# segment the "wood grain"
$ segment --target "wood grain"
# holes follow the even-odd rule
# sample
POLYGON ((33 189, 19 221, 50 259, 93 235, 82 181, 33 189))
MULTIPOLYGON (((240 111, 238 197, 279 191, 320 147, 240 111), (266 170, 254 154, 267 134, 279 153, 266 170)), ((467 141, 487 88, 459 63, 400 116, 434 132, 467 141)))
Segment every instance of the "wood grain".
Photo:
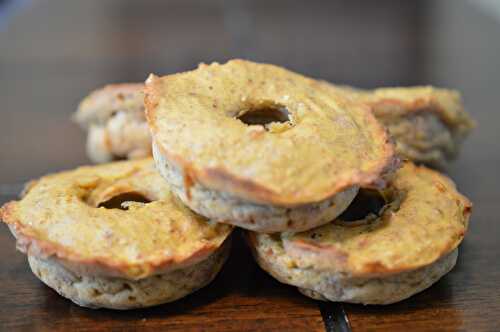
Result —
POLYGON ((253 261, 239 234, 235 234, 232 254, 224 269, 211 285, 179 301, 148 309, 133 310, 124 312, 108 310, 94 310, 82 308, 63 298, 40 282, 30 271, 25 256, 15 252, 14 240, 3 225, 0 234, 0 257, 2 264, 0 271, 1 288, 0 301, 2 308, 0 312, 0 328, 6 331, 36 330, 65 331, 76 328, 83 331, 133 330, 160 331, 324 331, 323 321, 317 303, 302 296, 291 287, 281 285, 258 268, 253 261))

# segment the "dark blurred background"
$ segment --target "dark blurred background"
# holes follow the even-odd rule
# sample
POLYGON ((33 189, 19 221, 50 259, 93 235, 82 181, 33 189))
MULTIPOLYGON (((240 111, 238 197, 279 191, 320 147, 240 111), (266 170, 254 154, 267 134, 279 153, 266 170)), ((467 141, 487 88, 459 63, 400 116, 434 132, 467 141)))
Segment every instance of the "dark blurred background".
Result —
MULTIPOLYGON (((84 153, 84 135, 69 119, 79 100, 91 90, 108 82, 143 81, 150 72, 165 74, 194 68, 200 62, 222 61, 237 57, 281 65, 305 74, 335 82, 363 87, 427 84, 456 88, 462 91, 467 108, 480 125, 465 144, 461 158, 448 169, 452 176, 467 169, 467 176, 455 177, 459 185, 467 188, 469 196, 479 196, 478 180, 484 170, 498 167, 498 135, 497 111, 500 92, 500 1, 493 0, 403 1, 394 0, 372 1, 234 0, 230 1, 180 0, 161 1, 105 0, 70 1, 62 0, 17 1, 0 0, 0 185, 0 191, 18 190, 15 184, 45 173, 88 163, 84 153)), ((498 185, 494 179, 484 185, 498 185)))

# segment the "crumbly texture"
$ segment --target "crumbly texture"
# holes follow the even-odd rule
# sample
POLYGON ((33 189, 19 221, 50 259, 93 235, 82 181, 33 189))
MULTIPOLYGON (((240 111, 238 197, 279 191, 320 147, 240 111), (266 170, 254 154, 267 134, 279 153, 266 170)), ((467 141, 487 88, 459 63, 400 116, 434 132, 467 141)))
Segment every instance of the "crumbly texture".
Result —
POLYGON ((125 158, 129 159, 142 158, 151 155, 151 138, 144 114, 143 91, 144 85, 139 83, 111 84, 94 91, 82 100, 73 119, 84 129, 88 132, 86 149, 89 157, 93 162, 100 163, 125 158))
POLYGON ((147 124, 142 113, 133 114, 122 112, 117 112, 114 116, 107 121, 105 125, 91 125, 88 129, 86 149, 88 157, 95 163, 103 163, 118 159, 137 159, 146 157, 151 155, 151 140, 147 124))
POLYGON ((465 235, 467 229, 472 206, 469 200, 457 191, 453 182, 445 176, 435 171, 406 162, 396 173, 386 189, 381 192, 388 202, 378 218, 369 217, 359 225, 339 220, 308 231, 294 234, 286 233, 280 235, 287 252, 299 266, 305 268, 312 266, 323 269, 331 269, 358 277, 377 276, 412 270, 429 265, 458 246, 465 235))
POLYGON ((346 222, 339 219, 317 228, 301 233, 282 233, 271 235, 252 233, 248 235, 257 260, 263 268, 281 281, 308 290, 307 294, 314 297, 316 292, 330 300, 378 304, 391 303, 405 298, 429 286, 452 268, 456 259, 455 251, 465 235, 471 211, 471 203, 457 191, 452 181, 435 171, 406 162, 396 173, 382 194, 389 201, 378 217, 370 216, 363 220, 346 222))
POLYGON ((156 170, 152 158, 148 159, 90 166, 46 176, 30 184, 21 200, 8 203, 0 209, 0 216, 16 236, 18 248, 28 254, 43 257, 55 257, 63 265, 77 274, 88 275, 121 277, 129 279, 141 279, 151 275, 194 264, 204 259, 221 246, 232 230, 230 226, 209 221, 185 207, 171 192, 169 187, 156 170), (121 203, 123 209, 99 207, 100 204, 120 195, 132 193, 143 197, 151 202, 145 204, 134 201, 121 203))
POLYGON ((170 163, 158 150, 155 144, 153 144, 153 151, 158 170, 169 183, 172 190, 187 206, 196 212, 214 221, 230 224, 254 231, 269 233, 283 231, 303 231, 327 223, 343 212, 354 198, 358 191, 357 187, 353 187, 319 203, 309 204, 297 207, 288 208, 254 203, 240 199, 232 195, 209 189, 197 183, 187 188, 184 181, 184 177, 181 170, 170 163))
POLYGON ((180 169, 188 185, 196 184, 255 203, 275 206, 290 207, 322 202, 351 187, 372 183, 395 167, 394 149, 386 132, 365 105, 343 97, 337 90, 320 82, 276 66, 240 60, 232 60, 225 64, 200 65, 196 70, 162 77, 150 76, 146 83, 145 92, 146 115, 154 140, 163 156, 180 169), (258 124, 248 125, 238 119, 242 114, 268 108, 286 108, 289 122, 263 126, 258 124))
POLYGON ((132 309, 152 306, 177 300, 209 284, 215 277, 220 270, 228 256, 229 250, 229 241, 207 258, 193 265, 168 272, 151 276, 140 280, 133 280, 118 278, 89 276, 77 274, 67 269, 56 260, 52 259, 46 259, 34 256, 28 254, 28 259, 31 269, 36 276, 47 285, 57 291, 60 295, 69 299, 78 305, 91 308, 132 309))
POLYGON ((382 277, 354 277, 346 273, 336 272, 329 270, 316 270, 312 268, 301 268, 296 266, 291 262, 284 249, 275 241, 269 241, 261 235, 254 249, 254 255, 258 264, 280 282, 297 286, 301 293, 316 300, 368 304, 391 304, 405 299, 428 288, 451 270, 455 265, 459 249, 455 249, 435 262, 418 269, 382 277))
POLYGON ((397 151, 401 156, 415 162, 441 168, 457 156, 462 142, 474 127, 475 123, 464 109, 460 95, 457 91, 426 86, 387 88, 381 88, 373 90, 361 90, 349 87, 337 87, 341 91, 357 100, 367 104, 372 110, 377 119, 386 126, 389 132, 395 139, 397 151))
POLYGON ((413 114, 402 117, 389 116, 387 117, 378 117, 381 121, 388 129, 395 139, 397 152, 404 158, 411 160, 417 163, 422 163, 433 167, 444 168, 448 161, 453 159, 457 156, 463 136, 454 135, 446 125, 434 114, 422 112, 418 114, 413 114))

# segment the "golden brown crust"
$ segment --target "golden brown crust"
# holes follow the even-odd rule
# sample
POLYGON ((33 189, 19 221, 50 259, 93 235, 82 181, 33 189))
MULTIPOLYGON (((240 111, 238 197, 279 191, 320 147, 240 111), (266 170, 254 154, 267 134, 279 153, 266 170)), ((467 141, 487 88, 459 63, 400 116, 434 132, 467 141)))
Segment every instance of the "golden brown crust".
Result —
POLYGON ((349 187, 368 184, 378 180, 382 175, 395 167, 394 149, 385 131, 378 123, 365 106, 342 97, 336 90, 321 83, 278 67, 239 60, 233 60, 224 65, 214 64, 201 66, 194 71, 162 77, 151 75, 146 82, 145 93, 146 116, 155 142, 164 156, 196 181, 206 187, 228 193, 253 202, 283 206, 293 206, 321 201, 349 187), (248 126, 235 119, 237 113, 269 102, 285 106, 290 114, 292 124, 289 129, 277 133, 261 131, 255 136, 256 126, 248 126))
POLYGON ((232 196, 227 193, 211 190, 203 187, 195 181, 191 177, 172 165, 158 150, 153 143, 153 155, 159 172, 169 184, 171 189, 184 204, 197 213, 217 222, 225 223, 259 232, 270 233, 286 231, 304 231, 327 223, 338 216, 346 209, 357 194, 358 188, 353 187, 319 203, 313 203, 296 207, 283 207, 254 203, 232 196))
POLYGON ((429 86, 423 87, 397 88, 381 88, 374 90, 375 97, 375 101, 374 105, 379 104, 380 106, 374 107, 376 113, 383 112, 383 103, 395 103, 401 105, 400 107, 408 112, 413 112, 428 111, 436 114, 454 131, 458 130, 469 131, 475 126, 475 123, 465 111, 461 99, 460 93, 454 90, 436 88, 429 86))
POLYGON ((429 287, 452 269, 456 262, 458 254, 458 248, 454 249, 434 262, 422 267, 398 273, 387 275, 354 276, 345 271, 337 271, 333 269, 317 269, 315 265, 301 266, 287 253, 281 242, 272 236, 259 234, 248 236, 254 257, 259 266, 279 281, 286 284, 297 286, 303 294, 318 300, 340 302, 371 304, 391 304, 405 299, 429 287))
POLYGON ((471 129, 476 125, 464 109, 460 93, 454 90, 429 86, 395 87, 389 87, 379 88, 372 90, 364 90, 346 86, 334 86, 339 90, 370 106, 377 115, 384 115, 388 112, 395 112, 407 114, 417 112, 430 112, 439 116, 445 123, 454 127, 457 126, 471 129))
POLYGON ((140 159, 151 155, 151 139, 144 113, 143 89, 144 85, 140 83, 121 83, 108 85, 91 93, 80 102, 77 112, 73 116, 73 120, 87 131, 87 141, 86 148, 89 159, 96 163, 102 163, 122 159, 140 159))
POLYGON ((428 86, 398 87, 379 88, 372 90, 363 90, 345 86, 332 86, 349 98, 368 105, 378 120, 386 127, 397 143, 396 149, 401 156, 416 162, 438 167, 444 167, 448 160, 454 159, 458 154, 461 143, 475 126, 475 122, 464 109, 460 94, 458 91, 428 86))
POLYGON ((211 223, 185 208, 170 192, 168 187, 154 169, 154 162, 150 158, 145 160, 115 163, 91 167, 85 167, 44 177, 32 185, 22 200, 7 203, 0 210, 0 218, 7 223, 17 239, 17 247, 25 253, 42 257, 55 257, 66 267, 78 273, 139 279, 150 275, 193 264, 205 258, 220 246, 231 231, 230 226, 211 223), (149 204, 131 203, 126 211, 116 209, 96 208, 97 204, 116 195, 128 192, 138 192, 153 201, 149 204))
POLYGON ((116 84, 109 84, 93 91, 80 102, 77 112, 74 114, 73 119, 84 128, 88 128, 91 124, 102 123, 117 112, 131 112, 135 113, 144 111, 143 100, 143 95, 142 91, 144 87, 144 83, 118 83, 116 84))
MULTIPOLYGON (((282 233, 277 241, 282 241, 282 245, 287 255, 300 268, 313 268, 317 270, 329 270, 357 277, 368 277, 390 275, 417 269, 431 264, 455 249, 462 240, 467 229, 472 205, 469 200, 456 191, 455 185, 446 177, 432 170, 407 163, 397 172, 386 190, 391 206, 385 209, 381 216, 374 221, 347 228, 344 224, 331 223, 305 232, 292 234, 282 233)), ((255 237, 266 235, 252 234, 249 239, 255 244, 255 237)))

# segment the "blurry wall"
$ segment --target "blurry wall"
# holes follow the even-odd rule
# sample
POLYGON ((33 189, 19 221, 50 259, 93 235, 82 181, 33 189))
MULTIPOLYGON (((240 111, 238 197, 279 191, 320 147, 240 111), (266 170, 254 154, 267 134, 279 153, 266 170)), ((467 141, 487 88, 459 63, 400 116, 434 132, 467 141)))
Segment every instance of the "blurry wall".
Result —
POLYGON ((199 62, 224 61, 230 58, 239 57, 278 64, 309 75, 338 82, 367 86, 386 84, 413 84, 419 82, 419 22, 426 3, 389 0, 373 2, 361 1, 249 0, 215 1, 193 0, 145 1, 123 0, 88 0, 84 1, 44 0, 32 1, 24 0, 3 24, 0 33, 0 98, 1 102, 0 143, 0 183, 21 181, 47 172, 88 162, 84 154, 84 135, 68 121, 79 100, 90 90, 108 82, 143 81, 150 72, 162 74, 194 68, 199 62))
POLYGON ((191 68, 200 62, 221 61, 236 57, 276 63, 317 76, 338 81, 362 84, 379 84, 385 81, 403 84, 416 82, 414 65, 418 62, 418 25, 424 3, 387 0, 372 2, 361 1, 251 0, 234 0, 230 1, 178 0, 161 1, 151 0, 92 0, 82 1, 47 0, 34 2, 12 20, 0 37, 3 41, 2 62, 18 64, 72 65, 75 69, 82 67, 89 70, 113 71, 113 78, 103 73, 103 80, 143 79, 148 72, 172 72, 191 68))
POLYGON ((500 1, 492 0, 471 0, 467 1, 434 1, 431 5, 423 23, 422 33, 427 36, 427 42, 422 46, 425 57, 425 66, 424 77, 426 82, 455 88, 461 91, 468 111, 473 115, 478 125, 476 129, 464 144, 462 158, 450 165, 449 172, 452 176, 467 171, 468 176, 454 176, 459 185, 468 188, 468 194, 473 201, 481 201, 485 198, 476 196, 479 192, 486 193, 495 193, 500 185, 500 180, 495 178, 485 182, 483 178, 489 168, 494 175, 499 166, 494 160, 500 158, 500 123, 490 120, 499 112, 500 82, 500 1), (491 186, 492 190, 485 190, 481 185, 491 186))

